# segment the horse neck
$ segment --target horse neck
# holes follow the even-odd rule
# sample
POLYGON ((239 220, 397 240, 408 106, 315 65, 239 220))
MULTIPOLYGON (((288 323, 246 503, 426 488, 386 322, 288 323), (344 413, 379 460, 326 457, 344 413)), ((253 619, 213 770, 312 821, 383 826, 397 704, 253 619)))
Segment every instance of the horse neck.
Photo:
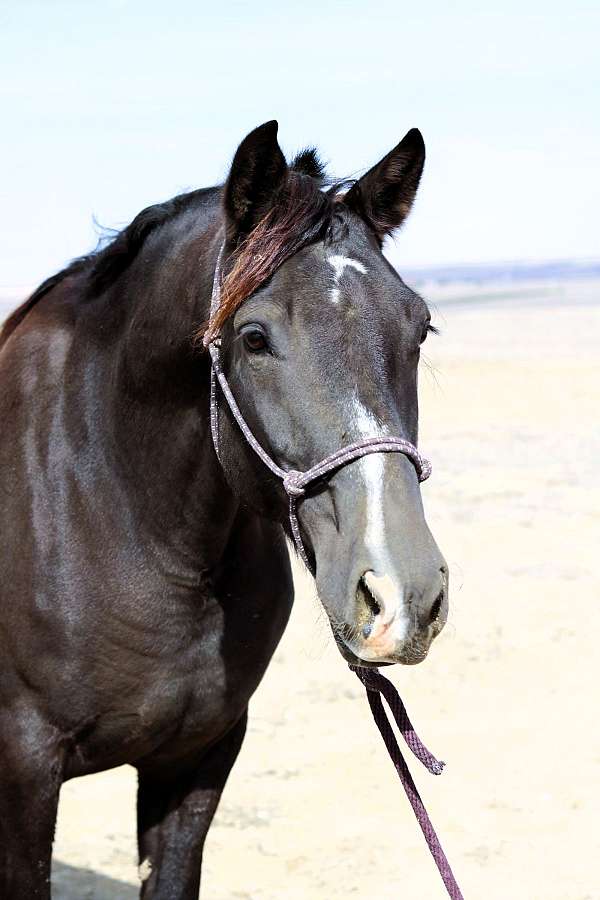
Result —
POLYGON ((209 569, 218 564, 232 535, 238 504, 224 478, 212 444, 209 413, 210 370, 208 356, 193 345, 194 331, 208 316, 213 275, 220 243, 219 221, 214 214, 205 219, 198 215, 189 223, 175 222, 149 241, 126 274, 112 290, 108 299, 110 308, 109 321, 114 315, 119 322, 109 351, 111 371, 109 400, 113 437, 131 505, 136 509, 139 527, 165 550, 187 561, 192 568, 209 569))

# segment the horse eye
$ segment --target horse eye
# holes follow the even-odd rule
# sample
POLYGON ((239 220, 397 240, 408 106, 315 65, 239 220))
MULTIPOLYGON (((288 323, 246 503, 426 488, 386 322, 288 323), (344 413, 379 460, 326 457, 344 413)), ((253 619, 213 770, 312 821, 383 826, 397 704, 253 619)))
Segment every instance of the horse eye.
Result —
POLYGON ((420 345, 424 342, 427 337, 428 333, 439 334, 438 329, 429 322, 425 326, 422 333, 420 340, 420 345))
POLYGON ((267 348, 267 342, 264 333, 257 329, 250 329, 242 334, 245 347, 249 352, 256 353, 263 351, 267 348))

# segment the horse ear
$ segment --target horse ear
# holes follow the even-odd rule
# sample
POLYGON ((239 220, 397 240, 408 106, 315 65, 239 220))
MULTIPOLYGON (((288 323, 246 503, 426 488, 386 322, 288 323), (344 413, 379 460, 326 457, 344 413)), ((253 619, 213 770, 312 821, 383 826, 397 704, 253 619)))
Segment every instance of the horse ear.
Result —
POLYGON ((425 160, 425 145, 420 131, 415 128, 409 131, 398 145, 353 185, 344 198, 344 202, 370 226, 380 241, 403 223, 410 211, 417 191, 425 160))
POLYGON ((287 166, 285 158, 277 142, 278 122, 273 120, 258 127, 248 134, 241 143, 236 151, 224 191, 224 206, 227 236, 228 241, 236 243, 244 239, 273 205, 278 190, 284 182, 287 174, 287 166))

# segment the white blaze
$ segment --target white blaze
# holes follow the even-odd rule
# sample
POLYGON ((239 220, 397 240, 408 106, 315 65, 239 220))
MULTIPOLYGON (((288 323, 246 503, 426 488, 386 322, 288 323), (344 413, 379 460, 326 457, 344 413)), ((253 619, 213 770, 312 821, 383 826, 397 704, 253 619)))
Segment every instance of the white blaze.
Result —
POLYGON ((337 254, 327 257, 327 262, 334 268, 334 286, 330 292, 330 297, 333 303, 338 303, 340 298, 339 282, 346 267, 350 267, 362 274, 366 274, 368 269, 359 261, 352 258, 337 254))
MULTIPOLYGON (((404 640, 408 632, 409 622, 398 577, 394 577, 394 568, 388 552, 384 516, 384 472, 386 461, 386 453, 372 453, 361 458, 352 464, 359 467, 364 480, 366 492, 366 526, 364 540, 373 571, 368 580, 368 585, 375 595, 380 597, 385 611, 383 621, 389 622, 396 615, 394 627, 395 635, 398 640, 404 640)), ((352 423, 360 438, 383 437, 386 432, 371 413, 356 399, 352 406, 352 423)))

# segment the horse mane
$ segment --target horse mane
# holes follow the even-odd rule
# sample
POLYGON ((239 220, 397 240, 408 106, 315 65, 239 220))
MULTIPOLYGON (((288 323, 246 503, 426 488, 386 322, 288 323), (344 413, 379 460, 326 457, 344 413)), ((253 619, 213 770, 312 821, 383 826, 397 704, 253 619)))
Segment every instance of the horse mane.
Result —
MULTIPOLYGON (((279 208, 264 219, 236 253, 234 267, 227 280, 227 305, 219 317, 221 324, 257 286, 269 277, 281 263, 300 248, 316 238, 329 221, 331 201, 321 189, 325 183, 325 171, 314 148, 307 148, 297 154, 291 164, 279 208), (264 259, 260 265, 251 262, 259 247, 264 259)), ((131 264, 150 235, 201 199, 220 188, 205 188, 181 194, 167 201, 144 208, 122 231, 104 233, 95 250, 74 260, 67 266, 44 281, 6 320, 0 331, 0 348, 35 305, 67 278, 80 275, 85 277, 85 297, 94 297, 106 290, 131 264)))
POLYGON ((0 348, 36 304, 67 278, 82 274, 86 276, 85 293, 87 297, 97 296, 114 282, 128 267, 139 252, 149 235, 190 206, 201 195, 215 189, 208 188, 184 193, 165 202, 146 207, 121 231, 106 230, 99 240, 96 248, 90 253, 75 259, 63 269, 46 279, 6 320, 0 331, 0 348))
POLYGON ((219 307, 207 323, 201 327, 196 337, 206 344, 217 336, 226 322, 246 299, 265 283, 286 260, 303 248, 327 236, 335 223, 341 228, 340 198, 350 182, 330 182, 327 190, 322 190, 327 184, 324 169, 314 149, 308 148, 297 155, 293 161, 283 185, 277 193, 268 212, 236 249, 232 255, 233 263, 221 286, 219 307))
POLYGON ((85 256, 72 261, 69 266, 45 280, 26 300, 11 313, 0 328, 0 349, 4 345, 12 333, 36 304, 56 286, 69 276, 76 274, 83 270, 88 263, 90 256, 85 256))

